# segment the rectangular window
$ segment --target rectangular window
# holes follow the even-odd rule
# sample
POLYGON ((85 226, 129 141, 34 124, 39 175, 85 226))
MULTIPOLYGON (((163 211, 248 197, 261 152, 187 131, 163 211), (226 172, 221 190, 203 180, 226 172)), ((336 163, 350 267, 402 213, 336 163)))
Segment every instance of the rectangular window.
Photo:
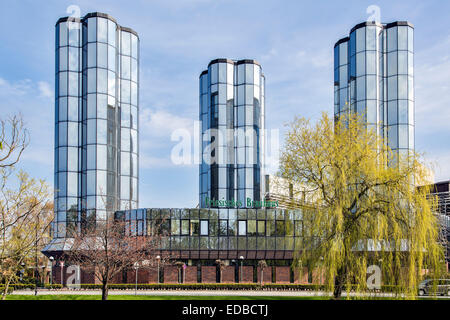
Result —
POLYGON ((181 220, 181 234, 184 235, 189 235, 189 220, 181 220))
POLYGON ((205 236, 209 235, 208 234, 208 220, 201 220, 200 223, 200 235, 205 236))
POLYGON ((219 234, 220 236, 224 236, 228 235, 228 220, 219 220, 219 234))
POLYGON ((279 236, 285 236, 286 234, 285 225, 285 221, 283 220, 277 220, 276 223, 276 235, 279 236))
POLYGON ((200 229, 199 220, 195 220, 197 219, 193 220, 190 220, 190 235, 195 236, 201 235, 200 234, 200 229))
POLYGON ((247 228, 246 221, 244 220, 239 220, 238 223, 238 235, 241 236, 245 236, 247 233, 247 228))
POLYGON ((174 235, 179 235, 180 233, 180 220, 176 219, 172 219, 171 222, 171 234, 174 235))
POLYGON ((257 234, 260 236, 264 236, 265 234, 266 225, 266 221, 264 220, 258 220, 257 223, 257 234))
POLYGON ((257 233, 257 229, 256 220, 248 220, 247 225, 248 228, 247 233, 250 236, 255 236, 257 233))

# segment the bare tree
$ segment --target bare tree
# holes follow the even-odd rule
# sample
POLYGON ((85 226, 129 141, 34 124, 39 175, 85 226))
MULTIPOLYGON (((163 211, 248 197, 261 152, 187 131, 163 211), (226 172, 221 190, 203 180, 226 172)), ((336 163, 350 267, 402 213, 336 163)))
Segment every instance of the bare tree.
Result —
POLYGON ((4 300, 10 284, 18 280, 17 275, 24 265, 34 266, 36 274, 39 261, 42 257, 40 250, 49 237, 49 225, 53 216, 53 205, 51 201, 50 190, 47 184, 42 180, 38 181, 29 177, 25 172, 20 171, 12 182, 10 175, 14 172, 12 168, 0 168, 0 276, 1 280, 5 285, 2 294, 4 300), (14 184, 14 188, 9 185, 14 184), (19 186, 15 186, 16 182, 19 186))
POLYGON ((265 267, 266 269, 268 265, 267 264, 265 260, 261 260, 259 261, 258 262, 258 266, 261 272, 260 279, 260 284, 263 285, 263 278, 264 272, 263 274, 265 267))
POLYGON ((226 266, 225 262, 219 259, 218 258, 215 262, 219 269, 219 283, 223 282, 222 281, 222 273, 226 266))
POLYGON ((127 269, 131 269, 136 262, 148 268, 156 268, 158 261, 157 256, 162 254, 158 249, 160 247, 162 235, 155 232, 153 235, 141 236, 133 236, 133 232, 130 232, 128 224, 124 221, 116 220, 111 218, 103 223, 98 223, 94 226, 86 226, 83 231, 74 235, 71 248, 66 255, 69 263, 78 265, 84 270, 92 272, 102 285, 102 300, 107 300, 108 296, 108 286, 116 275, 127 269))
POLYGON ((24 128, 24 124, 21 115, 15 115, 6 120, 0 119, 0 168, 4 169, 5 168, 11 167, 18 163, 23 152, 27 145, 28 145, 29 139, 28 131, 24 128))

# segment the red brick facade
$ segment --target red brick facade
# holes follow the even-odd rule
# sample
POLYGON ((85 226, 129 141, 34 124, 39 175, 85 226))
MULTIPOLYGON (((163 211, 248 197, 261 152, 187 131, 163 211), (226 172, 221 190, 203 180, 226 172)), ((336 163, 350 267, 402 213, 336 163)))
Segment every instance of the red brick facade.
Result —
POLYGON ((164 283, 178 283, 178 274, 179 272, 177 267, 173 266, 165 266, 164 269, 164 283))
POLYGON ((187 266, 184 270, 185 275, 184 276, 184 282, 187 283, 197 283, 197 266, 187 266))
POLYGON ((290 267, 286 266, 282 266, 280 267, 275 267, 275 279, 276 283, 290 283, 290 267))
POLYGON ((233 266, 226 266, 222 272, 222 283, 234 283, 235 281, 235 267, 233 266))
MULTIPOLYGON (((239 278, 242 283, 253 283, 254 281, 253 275, 254 273, 254 267, 252 266, 243 266, 242 269, 242 274, 243 275, 239 274, 239 278), (242 280, 241 278, 242 275, 242 280)), ((241 268, 240 266, 239 270, 241 268)), ((241 272, 241 270, 238 271, 241 272)))
POLYGON ((201 278, 202 283, 216 283, 216 269, 218 269, 214 266, 202 266, 201 269, 201 274, 202 280, 201 278))
MULTIPOLYGON (((259 284, 261 280, 261 270, 252 266, 240 266, 237 270, 235 265, 225 266, 222 272, 222 283, 234 283, 237 281, 243 283, 254 283, 255 278, 259 284)), ((263 278, 263 283, 272 283, 272 273, 274 273, 276 283, 291 283, 291 268, 288 266, 269 266, 264 269, 263 278)), ((293 269, 294 283, 303 284, 313 283, 324 283, 324 275, 319 272, 319 270, 313 270, 308 276, 308 270, 305 266, 300 273, 300 269, 293 269)), ((143 267, 138 269, 138 283, 142 284, 158 282, 157 269, 148 269, 143 267)), ((217 283, 217 266, 201 266, 200 279, 201 283, 217 283)), ((178 267, 167 265, 160 269, 164 279, 162 283, 179 283, 178 267)), ((123 283, 134 284, 136 280, 136 273, 134 268, 120 273, 115 276, 111 283, 123 283)), ((183 278, 184 273, 184 283, 198 283, 198 266, 186 266, 181 277, 183 278)), ((92 271, 81 270, 81 283, 90 283, 101 284, 92 271)), ((55 265, 52 271, 53 279, 53 283, 61 283, 61 267, 55 265)), ((68 278, 74 273, 68 273, 68 267, 65 265, 63 282, 65 286, 68 278)))
MULTIPOLYGON (((264 268, 262 276, 263 278, 263 283, 271 283, 272 281, 272 267, 268 267, 264 268)), ((257 282, 260 283, 261 281, 261 268, 258 267, 257 270, 257 282)))

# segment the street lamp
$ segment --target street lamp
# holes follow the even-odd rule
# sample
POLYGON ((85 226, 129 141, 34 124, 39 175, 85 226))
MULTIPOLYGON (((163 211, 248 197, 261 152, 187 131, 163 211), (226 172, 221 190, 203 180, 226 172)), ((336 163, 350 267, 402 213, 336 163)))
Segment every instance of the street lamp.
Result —
POLYGON ((25 268, 25 264, 23 261, 21 264, 22 270, 21 268, 20 281, 24 280, 23 279, 23 276, 25 272, 24 266, 25 268))
POLYGON ((156 256, 157 262, 157 282, 159 285, 160 281, 160 261, 161 257, 158 255, 156 256))
POLYGON ((53 265, 54 257, 52 256, 49 257, 50 263, 50 284, 52 287, 53 281, 53 275, 52 271, 53 269, 53 265))
POLYGON ((60 261, 61 273, 61 287, 63 287, 63 275, 64 261, 60 261))
POLYGON ((136 278, 135 287, 135 295, 137 295, 137 289, 138 279, 138 275, 139 263, 137 262, 135 262, 133 268, 134 266, 136 278))
POLYGON ((245 257, 241 256, 239 258, 241 261, 241 274, 240 281, 238 282, 242 282, 243 280, 243 262, 244 258, 245 257))

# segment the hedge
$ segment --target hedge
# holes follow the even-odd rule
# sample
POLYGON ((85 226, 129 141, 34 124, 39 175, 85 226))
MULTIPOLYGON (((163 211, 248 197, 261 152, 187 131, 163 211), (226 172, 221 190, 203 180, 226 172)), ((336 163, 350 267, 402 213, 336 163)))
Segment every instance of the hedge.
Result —
MULTIPOLYGON (((5 287, 4 285, 0 285, 0 294, 3 294, 5 287)), ((8 289, 7 294, 8 294, 12 293, 13 289, 12 287, 8 287, 8 289)))
MULTIPOLYGON (((309 284, 279 284, 271 283, 262 285, 255 283, 236 284, 234 283, 189 283, 185 284, 137 284, 137 290, 254 290, 277 291, 281 290, 288 291, 321 291, 325 289, 325 285, 309 284)), ((136 284, 108 284, 108 289, 129 290, 136 288, 136 284)), ((100 284, 81 284, 79 289, 101 289, 102 285, 100 284)), ((379 291, 386 292, 394 292, 397 287, 395 286, 384 285, 379 291)), ((353 292, 356 286, 351 289, 353 292)))
MULTIPOLYGON (((260 284, 252 283, 241 284, 227 283, 190 283, 186 284, 137 284, 137 289, 140 290, 303 290, 319 290, 323 289, 323 286, 314 285, 292 284, 266 284, 262 286, 260 284)), ((136 284, 108 284, 108 289, 128 290, 136 288, 136 284)), ((101 289, 102 285, 100 284, 81 284, 80 289, 101 289)))

